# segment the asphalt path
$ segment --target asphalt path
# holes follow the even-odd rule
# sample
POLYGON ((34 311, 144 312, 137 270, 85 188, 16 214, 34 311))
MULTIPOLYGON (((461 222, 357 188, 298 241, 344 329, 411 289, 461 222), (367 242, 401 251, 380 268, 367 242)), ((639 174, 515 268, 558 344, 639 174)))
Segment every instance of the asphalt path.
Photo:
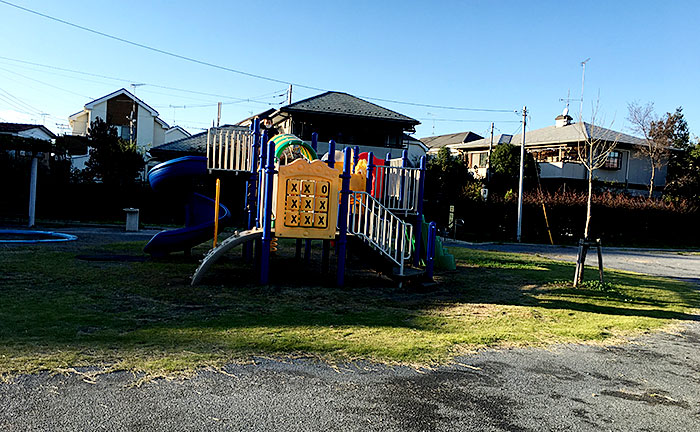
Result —
MULTIPOLYGON (((189 379, 157 380, 138 386, 139 376, 124 372, 108 373, 89 380, 80 374, 56 375, 42 374, 17 376, 0 385, 0 431, 51 431, 118 430, 151 431, 270 431, 541 431, 700 431, 700 328, 697 315, 690 319, 675 331, 653 333, 613 346, 567 344, 544 349, 514 349, 486 350, 456 359, 452 364, 431 370, 356 362, 334 365, 308 358, 254 358, 252 363, 228 366, 221 371, 203 370, 189 379)), ((639 265, 649 272, 667 271, 652 268, 656 261, 644 251, 619 257, 619 267, 611 250, 605 251, 606 266, 634 271, 639 265)), ((528 251, 559 259, 570 259, 570 250, 528 251)), ((116 232, 82 232, 83 239, 102 236, 119 237, 116 232)), ((692 272, 696 257, 688 263, 689 280, 698 276, 692 272)))
MULTIPOLYGON (((629 248, 608 248, 603 245, 602 254, 604 268, 623 270, 638 273, 682 279, 700 285, 700 251, 694 250, 645 249, 629 248)), ((444 240, 443 245, 450 247, 461 247, 480 250, 523 253, 531 254, 561 261, 575 262, 577 257, 577 247, 571 246, 556 246, 536 244, 504 243, 473 243, 450 240, 444 240)), ((591 249, 587 256, 586 265, 598 266, 598 258, 595 249, 591 249)))

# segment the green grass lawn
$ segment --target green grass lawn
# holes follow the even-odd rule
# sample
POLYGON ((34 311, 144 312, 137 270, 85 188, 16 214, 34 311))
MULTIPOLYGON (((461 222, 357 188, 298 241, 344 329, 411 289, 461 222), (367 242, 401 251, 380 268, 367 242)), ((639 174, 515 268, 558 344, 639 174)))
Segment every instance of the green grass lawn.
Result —
MULTIPOLYGON (((142 243, 117 243, 75 251, 33 246, 0 248, 0 376, 44 370, 55 371, 81 366, 96 366, 109 370, 142 371, 152 375, 186 373, 205 366, 218 367, 233 361, 243 361, 251 355, 311 355, 335 361, 357 358, 422 365, 449 362, 454 355, 485 347, 512 346, 541 346, 561 342, 605 341, 697 318, 698 293, 682 282, 611 271, 606 273, 610 285, 590 283, 579 289, 571 288, 572 265, 524 255, 452 249, 458 261, 457 271, 437 276, 440 285, 428 288, 420 286, 398 288, 388 280, 370 271, 353 271, 348 275, 346 288, 331 287, 318 274, 318 259, 309 270, 292 259, 292 246, 283 243, 280 256, 273 259, 272 286, 258 287, 252 269, 233 252, 204 279, 204 285, 190 288, 189 279, 197 265, 196 259, 175 255, 168 261, 92 261, 75 258, 85 254, 142 257, 142 243)), ((586 276, 592 280, 597 274, 592 268, 586 276)))

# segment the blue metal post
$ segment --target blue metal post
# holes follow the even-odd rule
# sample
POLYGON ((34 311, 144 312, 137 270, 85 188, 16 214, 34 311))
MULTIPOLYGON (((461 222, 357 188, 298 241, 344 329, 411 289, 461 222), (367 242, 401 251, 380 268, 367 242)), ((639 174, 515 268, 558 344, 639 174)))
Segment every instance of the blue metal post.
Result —
MULTIPOLYGON (((260 164, 259 172, 260 176, 260 185, 264 184, 263 183, 264 171, 266 167, 268 141, 267 140, 267 132, 266 130, 261 133, 261 141, 260 164)), ((259 196, 259 207, 262 208, 264 204, 264 194, 260 193, 259 196)), ((262 221, 259 221, 258 226, 262 226, 262 221)))
POLYGON ((421 249, 422 229, 423 203, 424 196, 425 176, 427 166, 426 161, 426 156, 422 156, 420 160, 420 174, 418 190, 417 213, 416 218, 416 223, 414 232, 416 233, 415 241, 414 260, 414 266, 419 266, 420 262, 421 249))
MULTIPOLYGON (((263 183, 266 156, 268 144, 267 139, 267 132, 265 129, 260 136, 260 157, 258 173, 258 186, 257 205, 258 210, 256 213, 256 228, 263 228, 263 220, 261 220, 261 209, 264 209, 264 202, 265 190, 263 187, 263 183)), ((255 240, 254 262, 256 269, 260 270, 262 243, 261 239, 255 240)))
POLYGON ((373 160, 374 158, 373 152, 369 152, 368 155, 368 159, 366 177, 366 192, 370 194, 372 193, 373 174, 374 168, 373 160))
MULTIPOLYGON (((258 176, 257 172, 260 131, 260 123, 259 119, 255 119, 251 124, 251 129, 253 133, 254 137, 251 150, 252 154, 251 172, 246 183, 247 190, 245 204, 248 213, 247 230, 253 229, 256 225, 257 209, 257 184, 258 176)), ((246 242, 243 248, 243 256, 245 260, 250 260, 252 256, 252 242, 246 242)))
POLYGON ((347 237, 347 224, 349 201, 351 170, 351 155, 349 149, 345 147, 344 151, 343 172, 341 175, 342 181, 340 201, 338 216, 338 228, 339 232, 337 254, 337 286, 344 286, 347 237))
POLYGON ((353 164, 352 168, 351 173, 355 172, 355 169, 359 161, 359 146, 353 146, 353 164))
POLYGON ((429 224, 428 237, 426 263, 426 275, 429 279, 433 279, 434 265, 435 248, 436 232, 436 225, 434 221, 429 224))
POLYGON ((335 167, 335 146, 336 144, 334 140, 330 140, 329 143, 328 159, 327 163, 330 168, 334 169, 335 167))
POLYGON ((272 225, 272 213, 273 191, 273 185, 275 173, 275 150, 274 143, 270 142, 267 145, 266 165, 265 172, 266 177, 264 195, 263 229, 261 254, 260 273, 260 283, 265 286, 269 281, 269 266, 270 246, 272 239, 272 235, 271 231, 272 225))
POLYGON ((314 151, 318 152, 318 133, 314 132, 312 134, 312 142, 311 144, 314 151))

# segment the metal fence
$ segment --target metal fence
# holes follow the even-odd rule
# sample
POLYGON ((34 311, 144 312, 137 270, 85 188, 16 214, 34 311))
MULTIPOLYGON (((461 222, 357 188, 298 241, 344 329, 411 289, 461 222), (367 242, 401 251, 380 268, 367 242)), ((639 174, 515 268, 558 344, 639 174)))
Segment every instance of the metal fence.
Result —
POLYGON ((368 193, 364 192, 351 191, 348 219, 348 232, 360 238, 382 254, 390 259, 399 266, 399 274, 403 276, 405 264, 412 257, 413 241, 413 227, 399 218, 368 193))
POLYGON ((207 165, 208 169, 213 170, 240 171, 239 172, 251 171, 253 158, 252 147, 254 136, 251 132, 235 130, 226 130, 222 128, 210 128, 207 134, 207 143, 206 147, 207 165))
POLYGON ((405 215, 417 213, 418 209, 419 188, 421 173, 420 168, 403 168, 399 166, 376 166, 374 173, 376 179, 373 196, 385 207, 390 210, 397 213, 402 213, 405 215))

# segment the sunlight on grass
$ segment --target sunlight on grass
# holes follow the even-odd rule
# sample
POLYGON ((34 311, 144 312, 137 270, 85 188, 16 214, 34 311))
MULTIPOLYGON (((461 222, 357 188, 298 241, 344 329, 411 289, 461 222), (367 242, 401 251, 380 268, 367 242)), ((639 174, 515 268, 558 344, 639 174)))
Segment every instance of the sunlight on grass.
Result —
MULTIPOLYGON (((273 260, 273 285, 259 288, 250 269, 235 252, 206 278, 204 286, 189 287, 189 278, 198 261, 177 254, 165 261, 88 261, 75 258, 82 253, 123 254, 141 256, 143 243, 117 243, 74 253, 35 247, 0 249, 0 375, 89 366, 145 372, 155 375, 189 373, 200 367, 220 367, 232 361, 244 361, 252 355, 312 355, 331 360, 362 359, 413 364, 447 363, 454 355, 485 347, 514 346, 541 346, 563 342, 598 342, 645 332, 676 322, 698 319, 694 309, 700 302, 698 292, 681 282, 620 272, 606 272, 607 285, 588 282, 575 290, 568 281, 573 274, 573 265, 524 255, 453 249, 459 265, 457 271, 437 276, 439 284, 429 290, 419 286, 400 289, 372 272, 354 272, 345 288, 322 286, 323 278, 289 258, 293 244, 281 244, 281 256, 273 260)), ((593 279, 595 272, 590 269, 586 279, 593 279)))

